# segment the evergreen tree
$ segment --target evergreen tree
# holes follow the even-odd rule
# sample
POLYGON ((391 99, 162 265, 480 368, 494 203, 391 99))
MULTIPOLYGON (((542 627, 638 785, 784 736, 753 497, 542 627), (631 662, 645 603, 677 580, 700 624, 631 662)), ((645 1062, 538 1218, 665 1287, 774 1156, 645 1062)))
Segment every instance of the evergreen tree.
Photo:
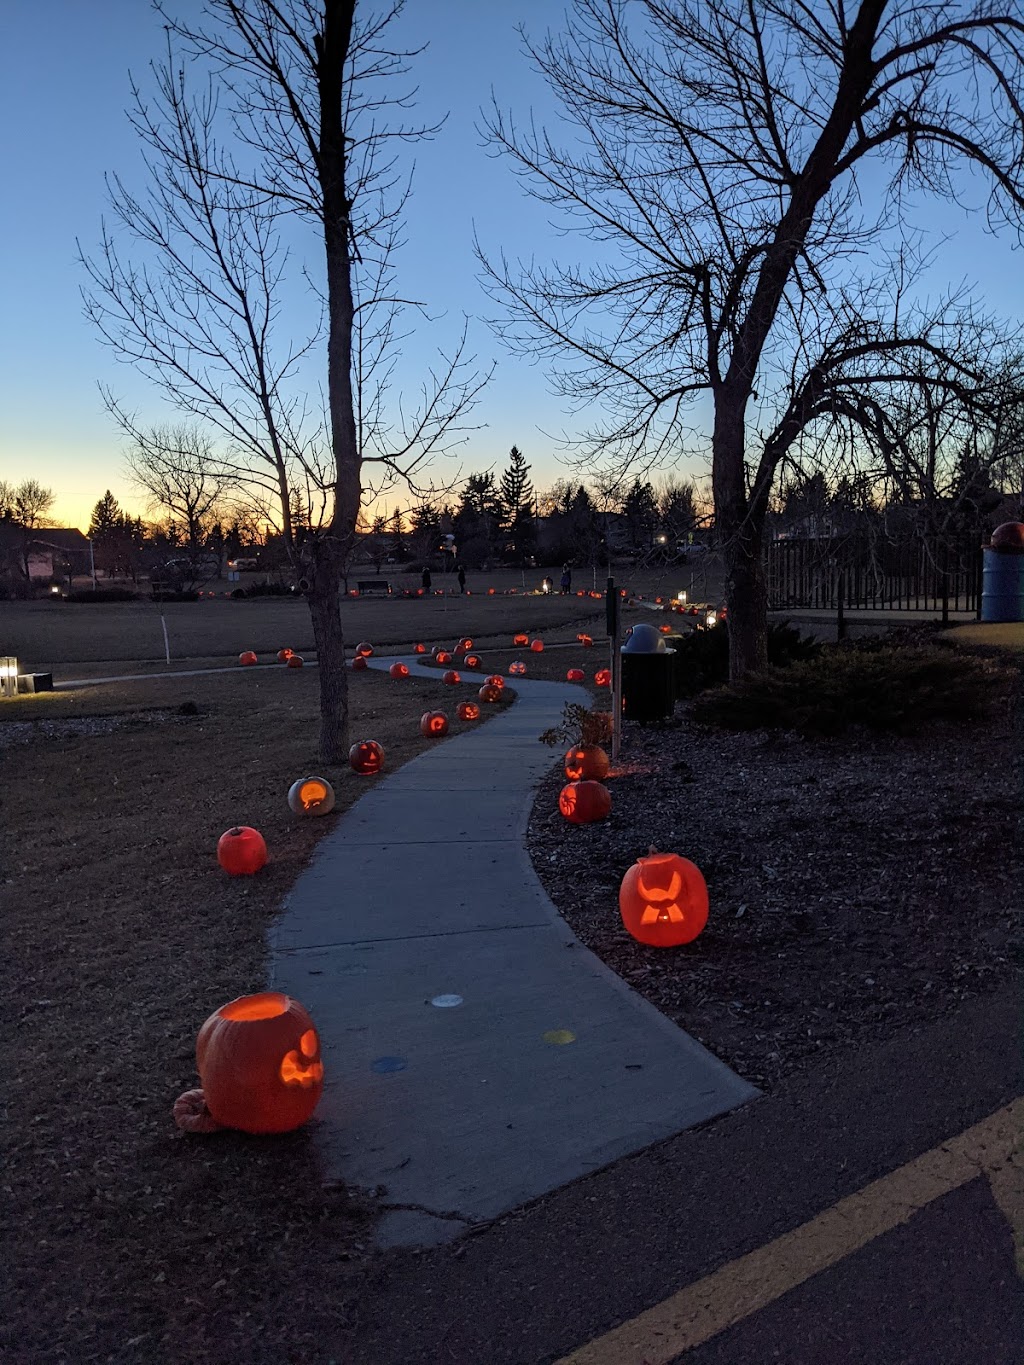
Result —
POLYGON ((506 533, 506 552, 511 553, 518 563, 523 565, 536 549, 536 523, 534 517, 534 489, 529 477, 530 467, 517 447, 513 446, 510 451, 510 463, 502 475, 499 488, 499 497, 503 515, 502 528, 506 533))
POLYGON ((651 549, 658 524, 658 507, 652 486, 649 482, 641 483, 638 477, 624 499, 623 510, 629 542, 632 548, 642 553, 651 549))

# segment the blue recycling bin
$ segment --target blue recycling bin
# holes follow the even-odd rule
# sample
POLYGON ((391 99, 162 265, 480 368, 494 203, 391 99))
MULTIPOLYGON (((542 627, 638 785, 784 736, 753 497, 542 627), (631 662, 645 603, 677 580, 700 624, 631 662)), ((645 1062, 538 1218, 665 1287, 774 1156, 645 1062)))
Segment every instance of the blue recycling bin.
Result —
POLYGON ((999 534, 1007 528, 1001 527, 993 534, 993 544, 982 548, 983 564, 981 620, 985 622, 1024 622, 1024 544, 1009 540, 998 541, 999 534))

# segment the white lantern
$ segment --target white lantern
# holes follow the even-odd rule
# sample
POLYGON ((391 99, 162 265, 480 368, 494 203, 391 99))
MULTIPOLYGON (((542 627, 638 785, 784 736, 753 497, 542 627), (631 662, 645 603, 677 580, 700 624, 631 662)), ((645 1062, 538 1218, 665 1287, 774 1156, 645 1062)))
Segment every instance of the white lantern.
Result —
POLYGON ((10 656, 0 657, 0 696, 7 697, 13 697, 17 695, 18 687, 18 662, 16 657, 10 656))

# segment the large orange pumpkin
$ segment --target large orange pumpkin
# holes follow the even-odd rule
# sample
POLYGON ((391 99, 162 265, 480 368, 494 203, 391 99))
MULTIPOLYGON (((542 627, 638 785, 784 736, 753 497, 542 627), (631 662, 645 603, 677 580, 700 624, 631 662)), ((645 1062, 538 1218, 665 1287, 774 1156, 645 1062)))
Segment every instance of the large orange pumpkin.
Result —
POLYGON ((479 718, 481 713, 479 704, 471 701, 460 702, 457 708, 457 715, 460 720, 475 720, 479 718))
POLYGON ((604 668, 599 670, 595 673, 594 680, 596 686, 602 688, 607 688, 611 686, 611 673, 610 669, 604 668))
POLYGON ((236 999, 211 1014, 199 1031, 196 1048, 197 1065, 208 1110, 218 1124, 254 1134, 281 1133, 295 1129, 312 1117, 323 1090, 323 1070, 319 1039, 310 1016, 301 1004, 281 992, 265 992, 236 999))
POLYGON ((352 745, 349 752, 349 764, 358 775, 374 775, 380 772, 384 764, 385 754, 383 747, 376 741, 370 740, 363 740, 352 745))
POLYGON ((393 664, 389 667, 389 674, 392 679, 404 679, 410 677, 409 668, 402 662, 400 661, 393 664))
POLYGON ((571 782, 562 788, 559 797, 559 810, 570 822, 580 824, 601 820, 609 814, 611 807, 611 794, 601 782, 590 780, 571 782))
POLYGON ((480 701, 486 703, 496 703, 502 701, 503 689, 487 681, 478 691, 478 696, 480 701))
POLYGON ((709 902, 705 879, 694 863, 674 853, 660 853, 652 849, 649 856, 640 858, 625 874, 619 891, 619 906, 625 928, 638 941, 655 947, 673 947, 693 941, 704 928, 708 918, 709 902))
POLYGON ((228 830, 220 837, 217 847, 217 856, 220 866, 231 876, 253 875, 268 862, 267 847, 263 836, 252 827, 237 826, 228 830))
POLYGON ((423 713, 420 723, 420 729, 422 734, 427 737, 441 737, 448 733, 449 723, 446 713, 439 711, 428 711, 423 713))
POLYGON ((564 763, 565 774, 570 781, 589 780, 603 781, 609 772, 610 764, 607 753, 598 745, 581 745, 571 749, 566 753, 564 763))

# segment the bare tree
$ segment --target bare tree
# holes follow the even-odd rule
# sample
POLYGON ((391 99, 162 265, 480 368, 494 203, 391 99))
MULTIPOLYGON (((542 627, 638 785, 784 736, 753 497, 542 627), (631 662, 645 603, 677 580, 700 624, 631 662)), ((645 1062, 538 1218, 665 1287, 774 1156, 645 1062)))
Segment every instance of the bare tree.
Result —
MULTIPOLYGON (((989 224, 1018 226, 1024 198, 1024 19, 991 0, 926 5, 918 0, 864 0, 852 7, 830 0, 575 0, 566 31, 527 49, 578 136, 565 146, 495 110, 488 128, 529 189, 610 260, 542 269, 501 259, 486 263, 493 293, 508 309, 499 329, 511 344, 554 357, 559 390, 582 407, 611 415, 588 435, 586 453, 620 466, 674 460, 693 434, 694 405, 709 398, 715 521, 726 555, 731 677, 765 664, 767 607, 762 545, 771 489, 780 464, 806 432, 833 412, 853 424, 868 410, 853 397, 856 380, 904 376, 929 352, 957 362, 942 315, 909 317, 897 304, 920 247, 903 230, 904 196, 921 191, 958 201, 957 168, 969 167, 990 186, 989 224), (881 248, 895 237, 905 258, 895 275, 881 248), (867 167, 882 181, 872 212, 867 167)), ((965 387, 972 381, 968 358, 960 363, 965 387)))
POLYGON ((167 25, 168 55, 154 70, 155 90, 149 97, 137 86, 130 118, 147 155, 148 190, 139 198, 116 176, 109 183, 114 222, 95 257, 82 257, 89 275, 86 311, 119 358, 141 367, 176 406, 207 423, 219 439, 210 449, 211 466, 276 527, 307 590, 320 669, 322 760, 340 762, 347 747, 348 703, 339 599, 342 573, 352 554, 361 502, 399 479, 415 485, 427 461, 456 442, 485 376, 473 372, 463 336, 426 378, 411 416, 389 399, 401 318, 411 302, 394 291, 392 261, 408 190, 396 166, 397 146, 434 132, 397 123, 408 98, 390 84, 407 73, 409 57, 389 37, 403 0, 372 13, 354 0, 208 0, 200 21, 178 21, 158 2, 167 25), (283 337, 282 297, 300 271, 316 301, 304 335, 283 337), (327 352, 323 403, 311 409, 305 398, 311 356, 327 352), (320 265, 293 262, 290 250, 305 227, 320 265), (301 503, 304 535, 296 535, 292 511, 301 503))
POLYGON ((184 547, 190 560, 191 578, 199 578, 198 566, 207 548, 209 534, 223 512, 224 498, 235 483, 219 469, 209 438, 200 427, 179 424, 175 426, 158 426, 145 430, 132 428, 133 444, 125 458, 130 479, 147 496, 150 507, 166 514, 184 533, 184 547))

